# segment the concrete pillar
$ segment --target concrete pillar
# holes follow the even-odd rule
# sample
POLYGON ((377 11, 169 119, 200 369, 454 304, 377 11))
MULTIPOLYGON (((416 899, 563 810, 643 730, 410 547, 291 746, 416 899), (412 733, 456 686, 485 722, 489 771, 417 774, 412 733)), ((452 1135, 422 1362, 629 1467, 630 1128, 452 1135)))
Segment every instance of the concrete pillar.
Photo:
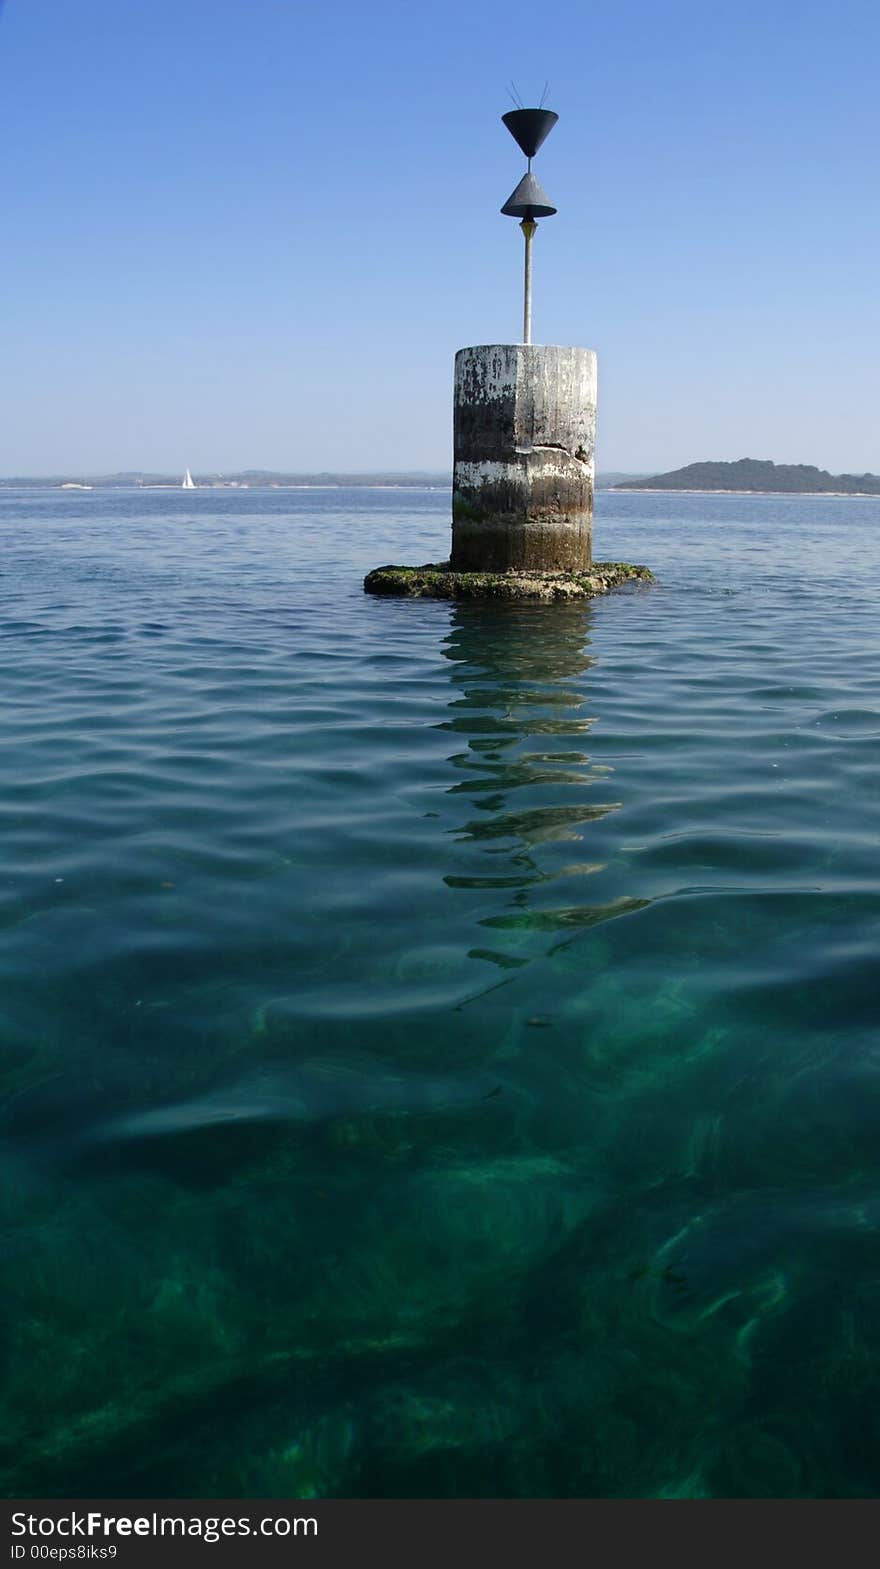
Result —
POLYGON ((455 362, 452 568, 461 571, 498 571, 574 572, 586 570, 591 563, 596 405, 596 355, 591 349, 523 344, 468 347, 458 351, 455 362))

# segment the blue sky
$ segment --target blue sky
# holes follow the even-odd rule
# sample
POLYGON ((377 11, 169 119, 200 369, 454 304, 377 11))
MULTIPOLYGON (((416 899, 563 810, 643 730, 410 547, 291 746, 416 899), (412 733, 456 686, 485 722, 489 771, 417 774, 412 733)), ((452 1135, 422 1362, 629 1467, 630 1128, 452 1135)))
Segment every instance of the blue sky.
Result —
POLYGON ((535 244, 534 340, 592 346, 600 353, 599 468, 649 471, 703 458, 769 457, 855 471, 880 470, 880 194, 878 188, 880 9, 873 3, 684 3, 452 0, 437 5, 231 0, 6 0, 0 18, 0 474, 140 470, 445 468, 450 461, 452 359, 462 344, 515 341, 520 334, 521 234, 498 210, 524 169, 519 151, 500 122, 512 77, 525 103, 536 102, 547 78, 560 120, 535 165, 560 214, 540 225, 535 244))

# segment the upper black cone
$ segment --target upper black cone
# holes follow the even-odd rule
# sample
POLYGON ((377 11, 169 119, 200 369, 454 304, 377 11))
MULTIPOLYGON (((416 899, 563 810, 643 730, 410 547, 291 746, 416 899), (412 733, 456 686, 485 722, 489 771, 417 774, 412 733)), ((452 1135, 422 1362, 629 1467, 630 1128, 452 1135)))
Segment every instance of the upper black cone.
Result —
POLYGON ((503 122, 511 133, 527 158, 532 158, 541 146, 559 118, 555 112, 543 109, 519 109, 505 113, 502 117, 503 122))

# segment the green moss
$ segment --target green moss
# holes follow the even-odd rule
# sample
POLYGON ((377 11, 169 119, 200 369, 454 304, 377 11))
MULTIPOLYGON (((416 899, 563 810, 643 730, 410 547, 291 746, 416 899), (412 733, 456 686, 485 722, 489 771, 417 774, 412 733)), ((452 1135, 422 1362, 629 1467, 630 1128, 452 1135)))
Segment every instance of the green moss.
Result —
POLYGON ((456 493, 453 497, 452 504, 453 521, 478 521, 481 514, 477 508, 456 493))
POLYGON ((603 594, 628 580, 655 581, 648 567, 626 563, 594 563, 589 572, 547 574, 531 572, 456 572, 447 562, 414 567, 391 565, 373 569, 364 580, 364 591, 378 595, 453 599, 490 598, 505 600, 535 599, 547 601, 590 597, 603 594))

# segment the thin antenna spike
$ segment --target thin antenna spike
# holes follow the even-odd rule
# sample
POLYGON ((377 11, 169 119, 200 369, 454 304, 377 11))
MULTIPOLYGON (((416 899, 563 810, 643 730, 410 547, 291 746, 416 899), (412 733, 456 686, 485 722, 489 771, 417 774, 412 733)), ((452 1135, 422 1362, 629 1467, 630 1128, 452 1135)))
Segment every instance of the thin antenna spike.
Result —
POLYGON ((517 88, 515 82, 511 79, 510 85, 511 95, 517 108, 524 108, 523 104, 517 88))
POLYGON ((542 109, 549 91, 549 79, 544 83, 544 87, 538 107, 542 109))

